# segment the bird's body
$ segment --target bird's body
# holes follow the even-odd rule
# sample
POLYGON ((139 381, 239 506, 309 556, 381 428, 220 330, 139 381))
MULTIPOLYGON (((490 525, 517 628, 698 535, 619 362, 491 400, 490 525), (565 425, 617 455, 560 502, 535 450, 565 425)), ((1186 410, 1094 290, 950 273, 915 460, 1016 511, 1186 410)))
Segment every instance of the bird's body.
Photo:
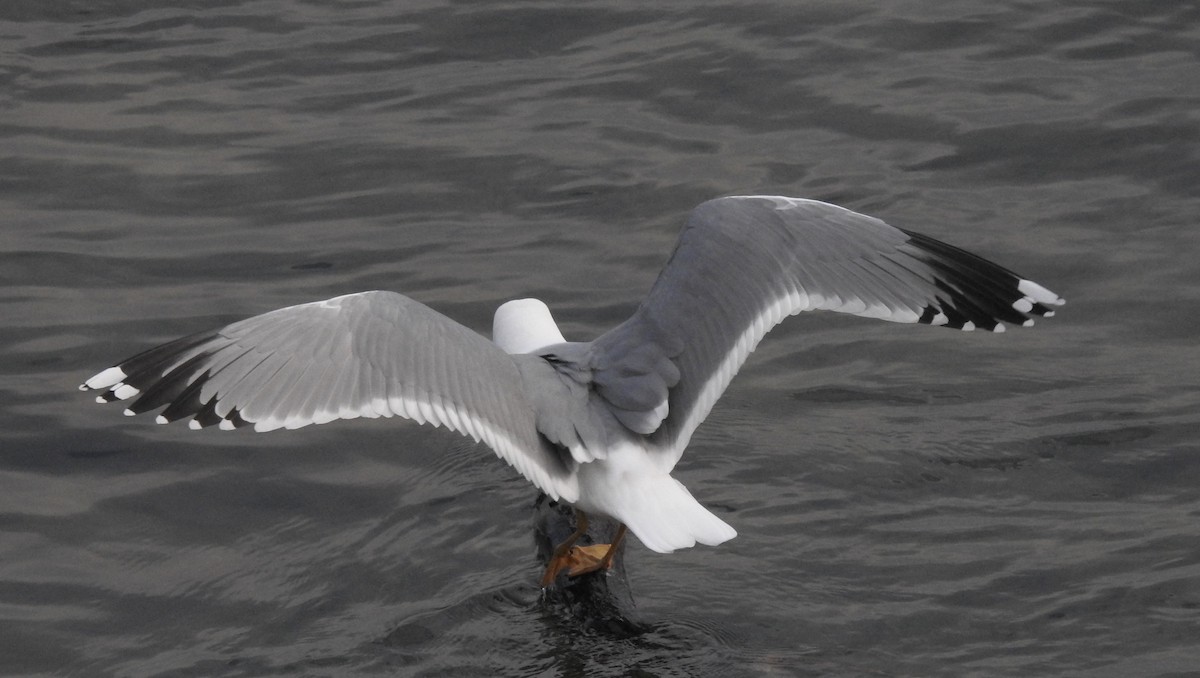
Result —
POLYGON ((661 553, 667 553, 697 544, 716 545, 736 537, 735 530, 699 503, 683 485, 670 474, 673 466, 642 441, 626 433, 617 432, 615 443, 606 449, 605 457, 581 466, 579 472, 580 495, 574 506, 585 512, 610 516, 628 527, 648 548, 661 553))
MULTIPOLYGON (((679 457, 656 449, 646 436, 630 429, 615 416, 613 406, 594 391, 597 358, 590 343, 565 342, 547 306, 537 299, 523 299, 505 303, 497 311, 492 335, 499 348, 514 355, 538 355, 544 359, 526 368, 541 434, 561 446, 559 451, 573 463, 573 484, 561 496, 582 512, 610 516, 630 528, 649 549, 664 553, 702 543, 714 546, 737 535, 734 530, 698 503, 683 485, 670 475, 679 457), (545 372, 544 363, 553 367, 553 378, 533 371, 545 372)), ((661 420, 667 412, 665 395, 646 415, 661 420)))
POLYGON ((394 292, 367 292, 281 309, 154 348, 91 377, 80 388, 104 390, 98 401, 135 399, 126 412, 134 414, 163 407, 159 422, 191 417, 190 426, 253 427, 260 431, 359 417, 398 416, 444 426, 484 442, 547 494, 587 512, 609 515, 627 526, 647 547, 660 552, 726 541, 737 533, 700 504, 671 474, 693 433, 761 338, 787 315, 809 310, 829 310, 892 321, 1002 331, 1004 322, 1031 324, 1030 316, 1048 316, 1063 301, 1051 291, 973 254, 827 203, 774 196, 738 196, 708 201, 694 210, 673 253, 645 300, 627 321, 589 342, 566 342, 543 302, 527 299, 506 303, 497 310, 491 341, 417 302, 394 292))

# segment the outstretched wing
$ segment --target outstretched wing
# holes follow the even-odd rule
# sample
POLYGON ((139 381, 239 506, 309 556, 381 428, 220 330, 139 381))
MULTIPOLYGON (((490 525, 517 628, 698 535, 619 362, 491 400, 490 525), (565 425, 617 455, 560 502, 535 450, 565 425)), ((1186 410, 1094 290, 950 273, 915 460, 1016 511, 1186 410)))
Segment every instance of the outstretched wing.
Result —
POLYGON ((568 459, 538 433, 535 416, 516 360, 529 357, 507 355, 484 337, 417 302, 397 293, 374 291, 284 308, 228 325, 222 329, 188 336, 141 353, 91 377, 79 388, 104 390, 97 401, 132 400, 125 413, 134 415, 165 406, 157 418, 161 424, 189 417, 192 428, 216 425, 224 429, 251 425, 258 431, 300 427, 340 419, 399 416, 448 428, 483 442, 549 495, 572 501, 578 496, 578 486, 568 459))
POLYGON ((647 435, 677 461, 697 425, 704 419, 741 365, 765 334, 787 315, 810 310, 829 310, 892 321, 1002 331, 1005 323, 1032 325, 1031 316, 1048 316, 1063 300, 1045 288, 980 257, 928 237, 894 228, 879 220, 819 201, 770 196, 738 196, 706 201, 692 212, 672 255, 644 302, 630 319, 593 342, 596 389, 627 427, 647 435))

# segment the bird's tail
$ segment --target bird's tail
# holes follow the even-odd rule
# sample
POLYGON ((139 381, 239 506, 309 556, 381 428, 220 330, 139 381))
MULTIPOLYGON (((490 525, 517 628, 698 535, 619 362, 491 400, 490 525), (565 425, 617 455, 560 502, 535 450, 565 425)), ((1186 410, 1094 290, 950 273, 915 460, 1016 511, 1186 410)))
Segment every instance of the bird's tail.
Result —
POLYGON ((677 549, 693 547, 696 543, 716 545, 736 537, 735 530, 700 504, 683 485, 669 475, 665 474, 633 485, 622 499, 620 509, 610 512, 630 529, 646 547, 661 553, 669 553, 677 549))

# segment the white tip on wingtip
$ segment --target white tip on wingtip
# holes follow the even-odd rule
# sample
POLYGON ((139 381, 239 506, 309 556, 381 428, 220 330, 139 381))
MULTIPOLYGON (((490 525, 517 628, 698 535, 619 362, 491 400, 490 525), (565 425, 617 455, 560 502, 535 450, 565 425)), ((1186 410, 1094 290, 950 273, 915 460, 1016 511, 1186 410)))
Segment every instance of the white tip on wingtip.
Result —
POLYGON ((1034 325, 1034 320, 1032 319, 1026 319, 1022 324, 1023 327, 1030 327, 1034 325))
POLYGON ((114 395, 120 400, 125 400, 139 393, 139 389, 128 384, 119 384, 113 391, 114 395))
POLYGON ((1001 323, 997 323, 992 331, 995 333, 1002 333, 1006 331, 1006 326, 1001 323))
POLYGON ((219 422, 218 426, 220 430, 232 430, 236 427, 233 422, 227 419, 223 419, 219 422))
POLYGON ((1066 301, 1056 294, 1033 281, 1023 279, 1019 281, 1017 288, 1019 292, 1036 302, 1044 304, 1062 305, 1066 301))
POLYGON ((125 416, 129 416, 131 417, 136 415, 136 413, 132 410, 128 408, 123 411, 123 415, 125 416))
POLYGON ((201 424, 197 420, 193 419, 188 422, 189 429, 194 430, 198 430, 202 428, 201 424))
POLYGON ((127 376, 120 367, 110 367, 93 376, 84 382, 83 387, 94 389, 107 388, 122 382, 127 376))
POLYGON ((170 422, 166 417, 162 415, 158 415, 154 421, 158 424, 166 424, 170 422))
POLYGON ((976 329, 976 325, 971 321, 966 321, 962 327, 962 331, 973 331, 976 329))

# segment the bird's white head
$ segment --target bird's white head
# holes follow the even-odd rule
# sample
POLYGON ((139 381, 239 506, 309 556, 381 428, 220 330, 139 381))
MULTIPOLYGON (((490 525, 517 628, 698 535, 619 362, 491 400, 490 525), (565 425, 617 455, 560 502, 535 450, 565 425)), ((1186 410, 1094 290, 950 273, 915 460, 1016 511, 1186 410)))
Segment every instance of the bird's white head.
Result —
POLYGON ((508 354, 532 353, 547 346, 566 342, 553 319, 547 305, 539 300, 530 298, 506 302, 496 310, 493 325, 493 342, 508 354))

